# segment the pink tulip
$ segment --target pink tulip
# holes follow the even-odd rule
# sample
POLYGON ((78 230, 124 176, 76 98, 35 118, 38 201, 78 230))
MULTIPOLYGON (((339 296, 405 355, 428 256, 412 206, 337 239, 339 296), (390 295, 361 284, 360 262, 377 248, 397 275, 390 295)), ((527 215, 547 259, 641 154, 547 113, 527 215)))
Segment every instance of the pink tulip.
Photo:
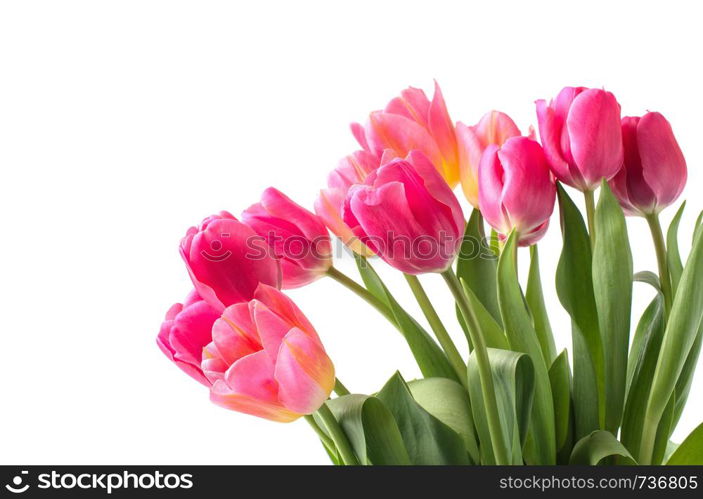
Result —
POLYGON ((303 208, 275 188, 268 188, 263 193, 260 202, 251 206, 242 214, 242 221, 253 229, 256 233, 265 238, 279 260, 281 267, 283 288, 294 288, 306 285, 324 275, 332 264, 332 249, 329 234, 320 218, 303 208))
POLYGON ((484 115, 476 125, 468 126, 458 121, 456 127, 456 133, 459 149, 460 178, 463 191, 467 199, 474 207, 478 207, 478 169, 482 154, 489 145, 501 146, 508 138, 521 135, 520 131, 513 121, 507 114, 496 111, 490 111, 484 115))
POLYGON ((219 318, 219 314, 202 299, 196 292, 192 291, 188 296, 183 304, 178 303, 172 306, 167 313, 157 338, 157 344, 166 356, 187 374, 206 386, 210 385, 201 368, 202 349, 212 340, 211 333, 213 323, 219 318))
POLYGON ((682 192, 687 180, 687 168, 684 156, 675 138, 670 124, 660 113, 650 112, 641 117, 623 117, 622 128, 624 151, 624 166, 610 182, 611 187, 627 214, 632 215, 641 215, 656 214, 676 200, 682 192))
POLYGON ((610 180, 622 166, 623 154, 620 120, 620 107, 612 93, 599 89, 589 89, 582 87, 565 87, 548 106, 544 100, 536 101, 540 135, 547 159, 557 179, 582 191, 592 190, 598 186, 603 178, 610 180))
POLYGON ((329 174, 327 184, 327 189, 322 190, 314 205, 316 214, 320 217, 328 228, 347 246, 355 252, 363 256, 370 256, 374 253, 364 245, 354 234, 344 221, 341 214, 347 193, 351 186, 363 183, 369 174, 380 166, 380 160, 372 154, 366 151, 358 151, 340 160, 338 167, 329 174))
POLYGON ((488 147, 482 158, 479 169, 479 205, 481 212, 490 225, 503 236, 508 235, 513 229, 517 230, 520 245, 531 245, 538 241, 545 233, 554 207, 556 192, 556 187, 543 151, 538 143, 526 137, 509 138, 500 148, 494 145, 488 147))
POLYGON ((404 160, 396 159, 382 166, 368 176, 364 184, 351 186, 347 195, 343 212, 344 221, 362 241, 390 265, 406 273, 415 274, 430 272, 441 272, 449 268, 457 253, 463 236, 464 220, 458 201, 447 184, 438 173, 431 162, 420 152, 414 151, 404 160))
POLYGON ((258 288, 252 301, 233 305, 227 308, 212 328, 212 341, 203 351, 202 369, 211 384, 211 400, 222 407, 276 421, 287 422, 316 411, 330 395, 335 383, 334 366, 325 351, 316 332, 308 320, 291 300, 275 288, 262 284, 258 288))
POLYGON ((280 286, 280 265, 271 253, 265 240, 248 226, 240 222, 230 214, 224 211, 204 219, 199 227, 191 227, 181 242, 180 251, 197 292, 209 305, 219 311, 232 304, 250 300, 260 282, 278 287, 280 286))
POLYGON ((418 150, 424 153, 435 166, 449 185, 453 187, 459 182, 459 159, 457 140, 454 127, 438 84, 435 82, 434 96, 430 102, 423 90, 411 87, 403 91, 386 106, 385 110, 372 112, 366 127, 356 123, 352 124, 352 132, 362 147, 380 159, 385 149, 390 149, 399 157, 404 157, 413 150, 418 150))

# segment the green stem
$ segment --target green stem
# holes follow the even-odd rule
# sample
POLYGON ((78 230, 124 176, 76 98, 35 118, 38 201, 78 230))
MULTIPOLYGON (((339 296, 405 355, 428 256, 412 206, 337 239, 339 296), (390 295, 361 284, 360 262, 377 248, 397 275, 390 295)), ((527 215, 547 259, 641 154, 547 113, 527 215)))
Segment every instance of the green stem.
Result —
POLYGON ((349 277, 334 267, 330 267, 326 274, 359 296, 381 313, 386 319, 397 327, 397 322, 392 312, 386 304, 385 304, 365 288, 349 277))
POLYGON ((493 378, 485 340, 481 333, 480 326, 475 313, 465 295, 461 284, 451 268, 442 274, 464 318, 474 350, 478 367, 483 398, 493 451, 497 465, 507 465, 511 463, 507 453, 506 441, 501 426, 493 378))
POLYGON ((334 450, 335 446, 331 439, 327 435, 317 424, 314 419, 313 415, 305 415, 304 418, 309 424, 315 432, 325 446, 330 450, 334 450))
POLYGON ((672 285, 668 267, 666 246, 658 214, 650 214, 645 217, 648 223, 652 237, 656 253, 658 265, 661 290, 664 297, 666 317, 668 317, 673 301, 672 285))
POLYGON ((595 246, 595 227, 594 223, 595 219, 595 207, 594 190, 585 190, 584 194, 586 209, 588 228, 589 233, 591 242, 591 247, 595 246))
POLYGON ((348 389, 346 387, 339 379, 340 378, 335 378, 335 384, 334 389, 335 393, 339 396, 349 395, 350 393, 348 389))
POLYGON ((408 274, 404 274, 405 278, 409 285, 422 311, 446 354, 449 361, 463 385, 468 389, 467 374, 467 367, 455 345, 448 333, 424 289, 417 276, 408 274))
POLYGON ((342 460, 347 465, 359 465, 358 460, 346 435, 336 419, 326 404, 324 404, 318 409, 317 414, 322 420, 328 432, 328 433, 337 449, 342 460))

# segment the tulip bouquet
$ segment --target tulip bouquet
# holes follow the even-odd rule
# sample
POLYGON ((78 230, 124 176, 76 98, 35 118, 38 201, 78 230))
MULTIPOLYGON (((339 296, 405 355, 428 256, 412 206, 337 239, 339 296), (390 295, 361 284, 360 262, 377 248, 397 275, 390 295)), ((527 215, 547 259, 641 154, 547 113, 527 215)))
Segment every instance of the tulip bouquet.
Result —
POLYGON ((696 221, 690 255, 682 259, 678 234, 683 204, 664 234, 658 214, 678 198, 686 182, 687 166, 667 119, 652 111, 641 117, 623 117, 614 95, 602 89, 564 88, 553 101, 536 101, 539 141, 532 130, 524 136, 508 115, 492 110, 473 126, 452 122, 438 85, 431 100, 420 89, 410 88, 351 130, 362 148, 340 160, 314 204, 314 214, 272 187, 238 218, 224 211, 188 230, 179 248, 195 290, 168 311, 157 338, 160 349, 180 368, 209 389, 211 401, 225 408, 280 422, 305 418, 335 465, 378 464, 702 464, 703 426, 699 426, 679 447, 669 440, 686 403, 703 339, 703 223, 696 221), (307 285, 324 276, 331 277, 367 302, 403 336, 424 378, 406 381, 399 372, 372 394, 350 393, 335 375, 335 370, 312 324, 283 290, 307 285), (557 201, 563 244, 556 274, 556 292, 572 323, 571 362, 567 351, 557 352, 542 290, 537 244, 547 230, 557 201), (457 347, 419 279, 426 273, 440 273, 453 296, 466 343, 457 347), (650 229, 659 270, 635 272, 625 216, 643 216, 650 229), (430 329, 426 328, 401 306, 371 265, 372 256, 403 273, 430 329), (330 231, 352 250, 360 275, 352 279, 334 267, 330 231), (651 303, 631 325, 633 283, 651 286, 651 303), (525 287, 517 277, 518 248, 529 248, 530 267, 525 287), (459 184, 473 209, 467 221, 453 190, 459 184), (585 217, 572 198, 574 191, 584 195, 585 217))

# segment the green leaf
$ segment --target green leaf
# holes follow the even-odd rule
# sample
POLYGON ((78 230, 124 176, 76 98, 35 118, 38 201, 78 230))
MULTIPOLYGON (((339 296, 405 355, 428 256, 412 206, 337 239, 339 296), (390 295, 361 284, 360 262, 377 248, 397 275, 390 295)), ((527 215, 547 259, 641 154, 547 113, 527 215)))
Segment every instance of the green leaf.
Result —
POLYGON ((377 396, 392 413, 397 423, 412 464, 417 465, 465 465, 470 463, 465 447, 464 441, 459 434, 421 407, 413 398, 407 385, 399 373, 396 373, 386 384, 377 396))
POLYGON ((693 241, 697 237, 698 233, 703 227, 703 211, 702 211, 697 218, 695 224, 694 223, 693 241))
POLYGON ((633 281, 633 267, 632 258, 624 213, 618 201, 612 193, 606 181, 602 180, 599 199, 595 214, 595 242, 592 265, 593 287, 598 312, 599 328, 602 339, 605 369, 605 399, 606 405, 605 428, 615 434, 622 420, 625 395, 633 281))
POLYGON ((682 274, 678 290, 675 296, 659 354, 646 411, 643 435, 643 445, 641 450, 642 462, 647 463, 652 459, 652 440, 673 394, 688 358, 695 345, 700 328, 703 315, 703 288, 700 284, 703 279, 703 232, 699 231, 682 274))
POLYGON ((569 452, 572 444, 573 420, 571 396, 571 375, 567 351, 563 350, 556 358, 549 369, 549 377, 554 403, 556 447, 560 455, 566 448, 569 452))
POLYGON ((366 259, 354 253, 358 269, 366 288, 377 298, 387 305, 395 318, 396 325, 408 344, 424 377, 443 377, 457 381, 458 379, 445 354, 433 339, 399 304, 391 294, 385 285, 366 259))
POLYGON ((673 419, 672 428, 675 428, 680 418, 688 398, 694 374, 697 367, 703 341, 703 322, 702 322, 695 340, 688 355, 680 376, 677 382, 675 390, 676 396, 673 419))
MULTIPOLYGON (((361 464, 390 465, 406 465, 411 464, 399 430, 392 414, 378 398, 363 395, 353 394, 329 400, 327 404, 348 438, 355 453, 359 458, 361 464)), ((315 419, 322 429, 326 427, 316 413, 315 419)))
POLYGON ((530 357, 534 368, 535 386, 534 402, 530 430, 530 437, 525 452, 525 461, 529 464, 554 464, 556 460, 556 450, 554 410, 548 371, 537 335, 518 281, 516 264, 517 258, 517 234, 513 231, 506 241, 498 265, 498 288, 500 309, 506 334, 512 350, 525 353, 530 357))
POLYGON ((652 301, 642 314, 635 333, 628 360, 628 387, 621 432, 621 439, 623 443, 634 455, 638 455, 646 407, 653 378, 664 330, 664 304, 663 297, 660 293, 652 301))
POLYGON ((556 349, 553 334, 545 304, 541 282, 538 249, 536 244, 530 247, 530 263, 527 286, 525 295, 532 317, 534 328, 537 334, 546 365, 550 365, 556 357, 556 349))
POLYGON ((678 244, 678 232, 681 219, 686 205, 686 201, 684 201, 676 213, 671 222, 667 231, 667 260, 672 283, 673 292, 675 293, 679 283, 683 270, 683 266, 678 244))
MULTIPOLYGON (((488 348, 488 354, 495 387, 501 426, 506 437, 507 455, 512 457, 512 464, 523 464, 523 456, 522 449, 529 430, 531 410, 535 385, 533 365, 528 355, 518 352, 488 348)), ((479 437, 482 464, 495 464, 490 435, 482 393, 479 371, 474 352, 469 358, 468 367, 469 392, 474 420, 479 437)))
POLYGON ((572 318, 573 362, 573 393, 575 420, 575 437, 580 438, 601 427, 605 419, 605 378, 604 355, 593 285, 591 243, 586 227, 580 212, 561 185, 557 185, 563 238, 563 246, 557 269, 556 282, 557 293, 562 304, 572 318))
POLYGON ((475 430, 468 393, 459 383, 443 378, 428 378, 409 382, 408 386, 413 397, 418 404, 429 413, 451 428, 462 437, 466 450, 474 464, 479 464, 480 460, 478 441, 475 430))
POLYGON ((673 453, 666 463, 668 465, 703 465, 703 422, 689 434, 673 453))
POLYGON ((589 465, 593 466, 598 464, 604 459, 611 456, 619 456, 625 459, 630 464, 636 464, 634 460, 628 451, 609 431, 597 430, 582 438, 575 444, 570 460, 570 464, 575 465, 589 465))
MULTIPOLYGON (((478 299, 466 282, 462 279, 461 281, 462 287, 469 302, 476 315, 477 320, 481 327, 487 347, 502 349, 509 349, 508 341, 502 328, 493 318, 478 299)), ((469 338, 467 333, 467 339, 469 338)))
POLYGON ((649 271, 639 271, 634 276, 634 281, 643 283, 648 284, 654 288, 658 293, 661 293, 661 286, 659 278, 657 274, 653 272, 649 271))
MULTIPOLYGON (((474 209, 466 226, 464 237, 457 260, 456 269, 457 277, 466 281, 470 288, 486 310, 490 313, 494 320, 500 324, 500 314, 498 304, 496 286, 496 273, 497 259, 486 242, 483 230, 483 220, 479 210, 474 209)), ((460 319, 463 323, 463 317, 458 312, 460 319)))

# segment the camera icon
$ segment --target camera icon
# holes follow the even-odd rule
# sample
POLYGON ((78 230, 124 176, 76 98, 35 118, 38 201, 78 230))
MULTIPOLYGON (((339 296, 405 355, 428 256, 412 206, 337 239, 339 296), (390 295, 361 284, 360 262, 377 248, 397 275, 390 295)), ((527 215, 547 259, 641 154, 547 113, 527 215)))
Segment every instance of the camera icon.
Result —
POLYGON ((12 484, 6 484, 5 486, 8 491, 18 494, 26 492, 29 488, 29 484, 23 484, 23 476, 28 474, 28 470, 22 470, 20 474, 15 476, 12 480, 12 484))

